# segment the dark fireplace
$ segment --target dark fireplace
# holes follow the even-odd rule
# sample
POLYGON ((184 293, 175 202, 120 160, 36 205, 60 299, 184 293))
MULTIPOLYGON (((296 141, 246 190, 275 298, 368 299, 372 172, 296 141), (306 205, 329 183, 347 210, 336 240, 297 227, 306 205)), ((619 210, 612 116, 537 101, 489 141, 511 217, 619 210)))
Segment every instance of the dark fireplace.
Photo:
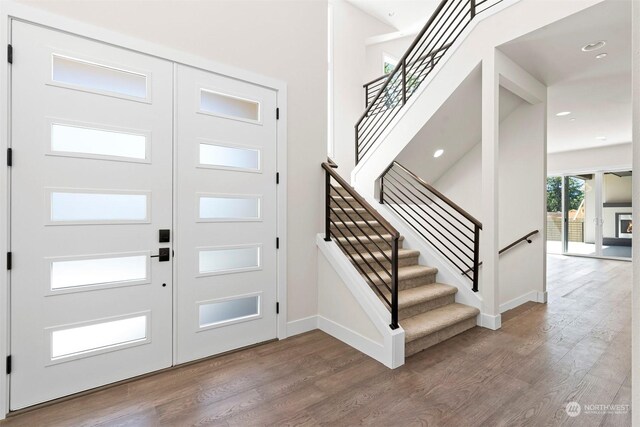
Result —
POLYGON ((632 213, 616 213, 616 238, 632 238, 632 213))

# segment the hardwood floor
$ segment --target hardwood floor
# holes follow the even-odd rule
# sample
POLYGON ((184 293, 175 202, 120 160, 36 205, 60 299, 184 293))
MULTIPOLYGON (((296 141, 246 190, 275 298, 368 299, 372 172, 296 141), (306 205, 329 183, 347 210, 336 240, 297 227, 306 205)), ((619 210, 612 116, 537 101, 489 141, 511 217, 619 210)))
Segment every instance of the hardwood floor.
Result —
POLYGON ((477 327, 411 357, 402 368, 391 370, 322 332, 316 331, 162 373, 11 417, 0 426, 61 426, 314 425, 322 424, 336 426, 363 424, 386 426, 422 425, 447 426, 503 426, 524 425, 631 426, 630 412, 587 414, 588 405, 630 405, 631 381, 630 324, 631 263, 624 262, 550 256, 548 266, 549 304, 528 303, 504 314, 502 330, 491 331, 477 327), (572 418, 565 411, 566 403, 572 401, 582 404, 582 414, 572 418))

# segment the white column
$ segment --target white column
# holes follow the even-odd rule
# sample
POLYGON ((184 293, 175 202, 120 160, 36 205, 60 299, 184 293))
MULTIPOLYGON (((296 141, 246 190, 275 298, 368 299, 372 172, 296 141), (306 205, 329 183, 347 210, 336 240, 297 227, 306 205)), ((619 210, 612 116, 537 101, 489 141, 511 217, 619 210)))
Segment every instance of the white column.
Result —
POLYGON ((499 233, 499 194, 498 190, 499 166, 499 78, 497 70, 495 49, 491 48, 484 57, 482 63, 482 218, 483 230, 481 234, 481 248, 480 252, 483 263, 481 270, 482 277, 480 290, 483 300, 483 315, 482 326, 494 329, 500 328, 501 324, 499 309, 499 273, 498 269, 499 233))

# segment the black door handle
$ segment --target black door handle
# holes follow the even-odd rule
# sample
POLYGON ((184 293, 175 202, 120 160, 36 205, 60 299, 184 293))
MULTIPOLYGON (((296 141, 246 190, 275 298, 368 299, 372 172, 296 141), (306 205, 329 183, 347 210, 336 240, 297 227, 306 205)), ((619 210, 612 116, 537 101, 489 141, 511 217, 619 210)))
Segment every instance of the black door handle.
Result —
POLYGON ((170 248, 160 248, 159 250, 159 254, 157 255, 152 255, 149 257, 154 258, 158 258, 158 262, 163 262, 170 261, 170 248))

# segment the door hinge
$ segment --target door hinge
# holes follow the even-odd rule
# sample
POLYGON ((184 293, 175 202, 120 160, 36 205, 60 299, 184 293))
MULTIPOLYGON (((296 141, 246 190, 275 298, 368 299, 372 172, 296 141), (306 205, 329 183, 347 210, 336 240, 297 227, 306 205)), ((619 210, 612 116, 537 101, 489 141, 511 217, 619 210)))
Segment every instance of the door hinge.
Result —
POLYGON ((12 268, 12 252, 8 252, 7 254, 7 258, 6 262, 7 266, 7 270, 11 270, 12 268))
POLYGON ((277 172, 276 175, 276 184, 279 184, 280 179, 279 178, 279 172, 277 172))
POLYGON ((276 240, 276 249, 279 249, 279 237, 277 237, 276 240))
POLYGON ((276 302, 276 314, 279 314, 279 302, 276 302))
POLYGON ((10 355, 8 355, 6 359, 6 374, 11 374, 12 368, 12 356, 10 355))
POLYGON ((13 62, 13 48, 11 44, 8 44, 7 49, 7 55, 8 63, 12 64, 13 62))
POLYGON ((279 108, 276 108, 276 120, 279 120, 280 115, 279 110, 279 108))
POLYGON ((13 153, 12 148, 8 148, 7 151, 7 166, 12 166, 13 160, 13 153))

